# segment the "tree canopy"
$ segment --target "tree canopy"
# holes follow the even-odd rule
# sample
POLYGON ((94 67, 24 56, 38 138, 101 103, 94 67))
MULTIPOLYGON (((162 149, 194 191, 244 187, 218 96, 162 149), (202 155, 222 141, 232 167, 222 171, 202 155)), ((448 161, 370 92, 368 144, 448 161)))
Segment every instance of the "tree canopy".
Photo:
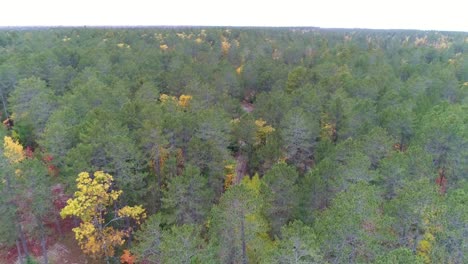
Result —
POLYGON ((0 133, 0 252, 11 263, 35 259, 44 263, 65 263, 46 252, 62 238, 72 237, 89 261, 119 263, 467 263, 468 104, 468 35, 464 32, 297 28, 162 27, 158 28, 0 28, 0 114, 3 124, 0 133))

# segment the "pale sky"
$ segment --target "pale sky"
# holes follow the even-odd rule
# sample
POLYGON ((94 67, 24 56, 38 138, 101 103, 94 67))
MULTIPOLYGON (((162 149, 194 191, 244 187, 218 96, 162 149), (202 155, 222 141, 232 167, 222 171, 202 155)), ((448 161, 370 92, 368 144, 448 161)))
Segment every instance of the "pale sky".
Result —
POLYGON ((202 26, 307 26, 327 28, 362 28, 385 29, 412 29, 433 30, 468 31, 468 0, 328 0, 236 0, 232 1, 210 0, 194 0, 190 1, 176 0, 129 0, 125 1, 119 0, 0 0, 0 26, 139 26, 183 25, 202 26))

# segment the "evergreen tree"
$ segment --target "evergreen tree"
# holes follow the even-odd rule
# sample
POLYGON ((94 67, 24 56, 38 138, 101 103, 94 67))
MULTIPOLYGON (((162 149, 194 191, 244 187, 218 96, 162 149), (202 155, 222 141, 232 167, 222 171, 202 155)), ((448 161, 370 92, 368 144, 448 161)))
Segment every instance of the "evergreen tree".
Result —
POLYGON ((209 212, 211 202, 213 199, 213 193, 209 188, 206 176, 201 175, 199 169, 191 165, 187 165, 184 170, 183 174, 170 179, 166 190, 164 190, 162 199, 164 216, 168 224, 175 224, 179 225, 186 224, 202 224, 209 212))

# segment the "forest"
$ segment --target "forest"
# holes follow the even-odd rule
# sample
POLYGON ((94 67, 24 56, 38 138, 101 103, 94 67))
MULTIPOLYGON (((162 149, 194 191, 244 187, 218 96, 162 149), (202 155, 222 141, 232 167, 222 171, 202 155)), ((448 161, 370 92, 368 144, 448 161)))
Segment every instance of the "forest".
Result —
POLYGON ((422 264, 435 263, 468 264, 468 32, 299 28, 238 28, 204 27, 78 28, 0 28, 0 94, 1 98, 0 163, 0 263, 138 263, 147 264, 186 263, 333 263, 422 264))

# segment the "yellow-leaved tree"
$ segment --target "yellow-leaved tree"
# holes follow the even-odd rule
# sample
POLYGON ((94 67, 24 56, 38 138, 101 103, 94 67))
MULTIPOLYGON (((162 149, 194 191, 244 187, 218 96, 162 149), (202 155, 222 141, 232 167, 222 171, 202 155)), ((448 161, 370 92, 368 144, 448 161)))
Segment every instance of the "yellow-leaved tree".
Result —
POLYGON ((74 194, 73 198, 68 200, 66 205, 60 213, 62 217, 73 216, 80 218, 82 221, 79 226, 73 229, 77 241, 84 253, 92 256, 98 258, 104 257, 108 263, 109 257, 114 256, 114 248, 123 244, 133 228, 129 226, 122 229, 113 228, 112 224, 118 220, 133 219, 137 225, 146 217, 145 209, 140 206, 126 206, 119 209, 115 207, 116 202, 122 193, 122 190, 116 190, 112 189, 113 177, 109 174, 102 171, 98 171, 91 175, 86 172, 79 173, 77 180, 77 190, 74 194), (112 207, 112 210, 107 209, 112 207))
POLYGON ((23 146, 19 143, 15 141, 10 137, 5 135, 4 140, 4 154, 7 159, 12 163, 18 163, 24 159, 25 158, 23 150, 23 146))
POLYGON ((178 105, 185 108, 189 106, 190 100, 191 102, 192 97, 191 95, 187 95, 181 94, 179 98, 178 105))
POLYGON ((184 94, 180 95, 179 99, 176 98, 178 97, 168 95, 166 94, 161 94, 159 100, 164 104, 168 103, 172 103, 179 106, 183 108, 187 108, 192 98, 192 96, 190 95, 186 95, 184 94))
POLYGON ((255 142, 256 145, 264 144, 268 135, 275 131, 275 130, 272 126, 268 125, 266 125, 266 121, 262 120, 263 119, 259 119, 254 121, 257 129, 256 131, 255 142))

